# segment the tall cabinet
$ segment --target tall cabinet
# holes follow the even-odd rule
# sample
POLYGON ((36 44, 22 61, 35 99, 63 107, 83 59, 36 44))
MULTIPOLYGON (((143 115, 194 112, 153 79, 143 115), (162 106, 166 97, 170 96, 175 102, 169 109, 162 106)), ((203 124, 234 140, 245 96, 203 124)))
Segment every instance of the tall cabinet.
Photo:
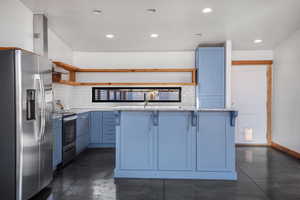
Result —
POLYGON ((196 50, 196 65, 198 73, 197 72, 198 81, 197 92, 196 90, 197 96, 197 106, 200 108, 225 108, 226 96, 226 65, 225 50, 225 46, 220 46, 218 47, 198 47, 196 50))

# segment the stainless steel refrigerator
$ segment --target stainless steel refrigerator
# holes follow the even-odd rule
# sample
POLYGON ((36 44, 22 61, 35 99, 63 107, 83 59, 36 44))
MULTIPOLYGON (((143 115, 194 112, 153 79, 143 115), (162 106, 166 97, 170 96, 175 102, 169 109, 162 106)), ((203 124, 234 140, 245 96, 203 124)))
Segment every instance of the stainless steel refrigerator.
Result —
POLYGON ((23 50, 12 49, 10 50, 0 50, 0 104, 1 108, 0 121, 0 193, 0 199, 7 200, 27 200, 36 194, 50 183, 52 179, 52 118, 53 104, 52 99, 53 95, 52 88, 52 80, 51 65, 48 59, 23 50))

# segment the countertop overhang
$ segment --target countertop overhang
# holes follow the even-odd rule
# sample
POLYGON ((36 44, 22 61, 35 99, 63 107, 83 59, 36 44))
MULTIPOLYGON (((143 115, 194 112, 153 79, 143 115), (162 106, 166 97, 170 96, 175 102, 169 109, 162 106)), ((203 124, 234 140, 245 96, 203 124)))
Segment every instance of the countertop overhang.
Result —
POLYGON ((108 107, 88 108, 73 108, 67 111, 70 111, 76 113, 81 113, 93 111, 151 111, 155 111, 180 112, 191 111, 210 112, 236 112, 237 110, 233 108, 229 108, 211 109, 207 109, 191 107, 183 107, 171 106, 167 107, 157 106, 150 106, 146 107, 140 106, 110 106, 112 107, 108 107))

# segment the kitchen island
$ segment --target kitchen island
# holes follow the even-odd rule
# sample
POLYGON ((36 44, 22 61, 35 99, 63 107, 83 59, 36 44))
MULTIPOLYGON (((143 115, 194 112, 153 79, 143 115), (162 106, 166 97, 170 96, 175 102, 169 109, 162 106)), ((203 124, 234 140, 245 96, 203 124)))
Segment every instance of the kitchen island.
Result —
POLYGON ((238 113, 234 110, 222 109, 190 110, 125 110, 115 111, 116 119, 116 159, 115 178, 154 178, 187 179, 204 179, 227 180, 236 180, 237 176, 235 168, 235 146, 234 139, 235 119, 238 113))

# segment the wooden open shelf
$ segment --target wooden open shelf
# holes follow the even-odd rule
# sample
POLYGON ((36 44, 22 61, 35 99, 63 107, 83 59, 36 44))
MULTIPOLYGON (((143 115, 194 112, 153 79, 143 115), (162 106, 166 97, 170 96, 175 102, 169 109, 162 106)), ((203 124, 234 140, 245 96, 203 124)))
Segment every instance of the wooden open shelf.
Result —
POLYGON ((57 61, 54 61, 53 64, 65 70, 69 71, 69 80, 67 81, 61 80, 56 83, 71 85, 74 86, 92 86, 101 85, 105 86, 110 85, 164 85, 196 85, 196 68, 163 68, 129 69, 94 69, 92 68, 88 69, 84 69, 76 67, 72 65, 57 61), (192 73, 192 78, 191 82, 77 82, 76 79, 76 73, 80 73, 81 72, 90 72, 105 73, 110 72, 127 73, 148 72, 188 72, 192 73))

